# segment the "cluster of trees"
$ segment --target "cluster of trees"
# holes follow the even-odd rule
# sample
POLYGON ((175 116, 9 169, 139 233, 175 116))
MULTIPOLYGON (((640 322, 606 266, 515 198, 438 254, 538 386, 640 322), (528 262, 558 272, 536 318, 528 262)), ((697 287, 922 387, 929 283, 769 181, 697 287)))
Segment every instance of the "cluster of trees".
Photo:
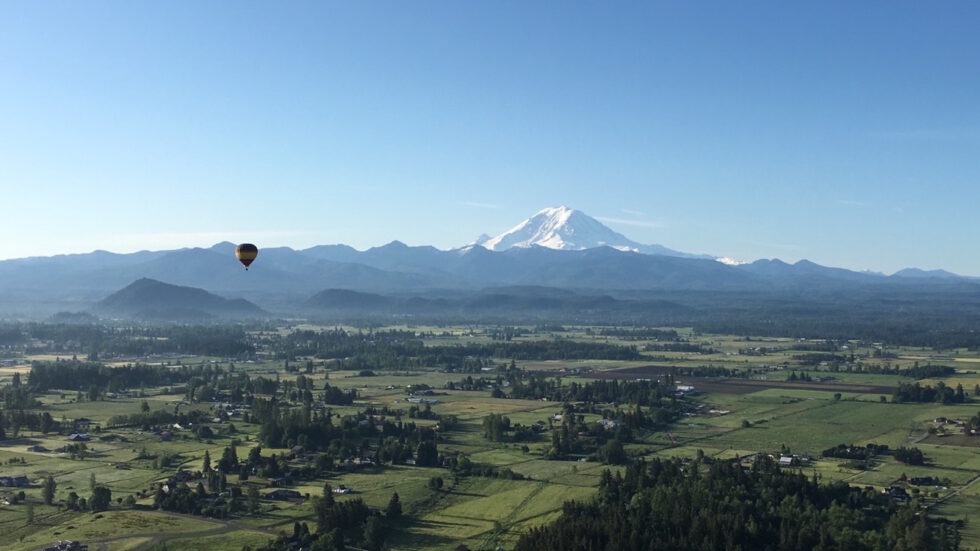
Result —
POLYGON ((259 399, 253 401, 252 420, 260 424, 259 441, 263 446, 289 448, 300 444, 310 451, 318 450, 324 452, 332 464, 333 460, 356 456, 374 456, 377 463, 392 462, 403 462, 415 455, 417 465, 433 466, 438 464, 437 435, 433 429, 418 426, 413 422, 394 421, 364 413, 341 417, 339 426, 333 423, 334 416, 329 410, 321 414, 306 406, 299 408, 284 406, 272 399, 259 399))
POLYGON ((585 333, 590 336, 595 335, 606 337, 613 337, 625 340, 654 340, 665 341, 684 342, 687 340, 680 337, 676 330, 668 329, 625 327, 602 327, 597 330, 592 328, 586 328, 585 333))
POLYGON ((867 460, 877 456, 888 452, 889 448, 887 445, 882 445, 870 443, 863 447, 844 444, 840 444, 834 447, 826 449, 822 451, 822 456, 836 458, 854 460, 867 460))
POLYGON ((484 390, 488 387, 498 387, 503 383, 503 378, 499 375, 494 378, 482 377, 474 378, 471 376, 464 377, 458 381, 447 381, 444 386, 449 390, 477 391, 484 390))
POLYGON ((340 368, 358 371, 371 370, 409 369, 419 367, 437 367, 449 371, 473 372, 492 364, 493 359, 539 360, 602 359, 629 360, 642 358, 636 347, 604 343, 578 342, 566 339, 531 341, 510 341, 506 340, 462 345, 447 345, 427 346, 415 332, 395 330, 387 331, 356 332, 336 329, 324 331, 295 331, 269 344, 279 358, 292 359, 302 356, 330 360, 340 368))
POLYGON ((518 372, 510 377, 512 389, 510 393, 511 398, 530 399, 546 398, 551 401, 562 402, 607 403, 630 403, 644 406, 655 405, 661 407, 676 400, 672 384, 662 384, 656 381, 634 381, 600 380, 585 383, 573 382, 564 386, 560 379, 553 379, 541 375, 518 372))
POLYGON ((921 465, 925 464, 926 459, 923 453, 919 448, 911 447, 901 447, 895 450, 894 455, 897 460, 903 463, 911 465, 921 465))
POLYGON ((357 391, 353 389, 345 391, 328 383, 325 383, 323 397, 325 403, 332 405, 352 405, 357 397, 357 391))
POLYGON ((379 551, 386 547, 386 541, 392 527, 400 522, 403 514, 400 499, 397 493, 393 494, 383 512, 369 509, 360 498, 341 501, 335 501, 329 482, 324 487, 322 497, 315 498, 314 509, 316 516, 317 530, 315 534, 311 533, 306 523, 295 523, 292 534, 285 534, 260 549, 260 551, 290 551, 294 549, 308 549, 312 551, 343 551, 349 545, 372 551, 379 551))
POLYGON ((650 352, 675 352, 705 354, 712 354, 717 352, 717 350, 708 346, 701 344, 686 342, 674 342, 672 343, 649 343, 643 346, 643 350, 650 352))
POLYGON ((806 353, 792 356, 792 359, 803 365, 808 365, 812 366, 824 363, 831 364, 840 364, 854 361, 853 355, 849 358, 845 356, 831 353, 806 353))
POLYGON ((911 506, 900 507, 875 490, 854 488, 841 481, 823 485, 800 474, 781 470, 770 459, 757 460, 749 472, 736 462, 693 463, 686 465, 679 460, 656 460, 636 463, 626 468, 625 476, 604 471, 597 498, 589 503, 565 503, 561 517, 551 524, 529 530, 516 544, 516 551, 542 551, 566 549, 753 549, 950 550, 958 548, 959 534, 955 525, 930 526, 925 515, 918 515, 911 506))
POLYGON ((33 351, 44 353, 73 353, 80 350, 85 351, 90 359, 125 356, 137 357, 158 354, 180 354, 203 355, 237 358, 246 358, 254 355, 255 349, 243 327, 235 325, 165 326, 134 326, 124 327, 94 324, 58 323, 23 323, 19 324, 7 324, 0 328, 0 345, 16 345, 30 342, 33 351))
POLYGON ((912 383, 900 383, 893 396, 893 401, 897 403, 910 402, 923 402, 927 403, 940 402, 944 404, 961 403, 969 401, 969 397, 965 393, 961 384, 957 384, 955 390, 949 387, 940 380, 935 387, 928 385, 923 385, 918 382, 912 383))
POLYGON ((53 362, 32 361, 27 383, 31 390, 41 392, 56 389, 88 389, 94 386, 101 392, 116 392, 146 386, 166 386, 188 382, 193 377, 209 377, 213 372, 221 370, 211 365, 203 366, 184 366, 169 367, 132 364, 116 367, 109 367, 101 363, 66 359, 53 362))
MULTIPOLYGON (((524 476, 506 467, 499 467, 487 464, 474 463, 464 454, 457 452, 444 458, 444 463, 456 477, 464 477, 475 476, 489 478, 499 478, 513 480, 524 480, 524 476)), ((442 487, 442 480, 440 476, 435 479, 430 479, 429 487, 433 489, 437 489, 442 487)))
POLYGON ((491 413, 483 419, 484 438, 492 442, 504 442, 507 438, 505 433, 511 429, 511 422, 509 418, 500 414, 491 413))

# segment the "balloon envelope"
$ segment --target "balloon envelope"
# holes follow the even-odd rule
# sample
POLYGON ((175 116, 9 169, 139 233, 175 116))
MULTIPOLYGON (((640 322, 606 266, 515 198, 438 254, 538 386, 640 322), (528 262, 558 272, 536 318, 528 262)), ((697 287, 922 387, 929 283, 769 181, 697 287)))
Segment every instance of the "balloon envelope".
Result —
POLYGON ((246 270, 255 259, 258 253, 258 249, 255 245, 248 243, 237 245, 235 253, 238 260, 245 266, 246 270))

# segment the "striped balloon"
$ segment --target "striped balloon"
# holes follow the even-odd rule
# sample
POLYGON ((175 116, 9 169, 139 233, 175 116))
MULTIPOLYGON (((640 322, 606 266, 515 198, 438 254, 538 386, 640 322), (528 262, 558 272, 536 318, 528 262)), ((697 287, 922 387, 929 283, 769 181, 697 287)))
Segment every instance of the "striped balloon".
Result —
POLYGON ((248 243, 244 243, 237 246, 235 253, 238 260, 244 265, 246 270, 258 255, 258 249, 255 245, 248 243))

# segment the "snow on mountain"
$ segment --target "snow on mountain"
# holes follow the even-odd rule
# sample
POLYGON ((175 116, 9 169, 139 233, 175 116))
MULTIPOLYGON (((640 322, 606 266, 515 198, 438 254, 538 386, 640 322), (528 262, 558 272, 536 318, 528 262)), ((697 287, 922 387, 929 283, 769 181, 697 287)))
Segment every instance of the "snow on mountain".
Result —
POLYGON ((737 266, 745 264, 749 264, 750 262, 738 260, 730 257, 719 257, 715 259, 716 261, 729 266, 737 266))
POLYGON ((608 246, 625 251, 637 251, 639 246, 624 236, 613 231, 594 219, 578 211, 562 206, 541 210, 531 217, 498 236, 487 239, 480 244, 489 250, 500 251, 515 247, 525 248, 537 245, 553 249, 566 250, 580 250, 597 247, 608 246))
POLYGON ((489 250, 500 251, 516 247, 523 248, 538 246, 560 250, 582 250, 606 246, 623 251, 672 256, 704 258, 713 258, 707 256, 690 254, 672 250, 659 245, 646 245, 638 243, 609 228, 597 220, 580 211, 563 206, 544 209, 505 232, 492 238, 480 237, 472 245, 481 245, 489 250))

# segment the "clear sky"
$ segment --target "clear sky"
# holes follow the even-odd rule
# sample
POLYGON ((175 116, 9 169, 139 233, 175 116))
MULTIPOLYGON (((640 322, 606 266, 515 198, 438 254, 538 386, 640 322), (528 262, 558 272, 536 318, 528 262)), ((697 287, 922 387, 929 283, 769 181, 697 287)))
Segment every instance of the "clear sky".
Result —
POLYGON ((980 274, 980 2, 509 2, 101 2, 0 2, 0 258, 109 249, 119 252, 212 244, 220 240, 300 247, 337 242, 364 248, 393 240, 451 248, 504 230, 542 208, 562 204, 582 210, 637 241, 745 259, 770 257, 889 272, 908 265, 980 274))

